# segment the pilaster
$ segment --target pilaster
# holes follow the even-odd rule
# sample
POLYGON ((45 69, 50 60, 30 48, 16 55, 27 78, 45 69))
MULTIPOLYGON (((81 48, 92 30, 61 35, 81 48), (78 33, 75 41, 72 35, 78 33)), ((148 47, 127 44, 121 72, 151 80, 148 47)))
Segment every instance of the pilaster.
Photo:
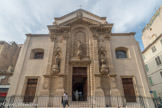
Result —
MULTIPOLYGON (((51 79, 51 74, 50 74, 52 66, 53 55, 54 49, 54 45, 55 43, 53 39, 51 39, 50 48, 48 59, 47 68, 46 73, 44 75, 43 90, 42 88, 41 95, 45 95, 46 96, 50 95, 49 90, 50 92, 50 85, 51 81, 50 83, 51 79)), ((53 35, 55 34, 50 34, 53 35)))

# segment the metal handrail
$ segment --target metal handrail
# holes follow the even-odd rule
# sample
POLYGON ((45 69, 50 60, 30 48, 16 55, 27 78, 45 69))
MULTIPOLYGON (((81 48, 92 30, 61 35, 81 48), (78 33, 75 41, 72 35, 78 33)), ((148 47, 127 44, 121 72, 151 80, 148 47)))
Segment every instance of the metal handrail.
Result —
MULTIPOLYGON (((117 108, 124 107, 134 107, 151 108, 159 108, 157 107, 156 106, 154 102, 153 104, 153 98, 151 98, 139 96, 133 97, 135 96, 129 96, 129 99, 128 97, 120 96, 89 96, 83 97, 87 99, 83 100, 73 101, 73 97, 69 96, 68 97, 68 102, 71 108, 72 107, 92 107, 90 108, 99 107, 119 107, 117 108)), ((62 96, 34 96, 36 97, 30 96, 13 96, 11 97, 6 97, 5 100, 5 105, 4 103, 2 104, 1 102, 1 105, 8 106, 17 106, 15 105, 22 107, 26 105, 26 106, 41 107, 61 107, 62 105, 62 96), (28 100, 29 98, 29 102, 28 100)))

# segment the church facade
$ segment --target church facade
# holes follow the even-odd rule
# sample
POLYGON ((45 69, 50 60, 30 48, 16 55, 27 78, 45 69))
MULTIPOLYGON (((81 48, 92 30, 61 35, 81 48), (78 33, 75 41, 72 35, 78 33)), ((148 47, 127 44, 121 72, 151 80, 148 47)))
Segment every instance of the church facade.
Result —
MULTIPOLYGON (((102 102, 100 102, 98 106, 102 107, 107 106, 117 106, 117 103, 114 103, 117 98, 111 98, 107 101, 106 97, 118 97, 119 105, 125 107, 129 103, 139 103, 140 101, 138 97, 151 97, 149 88, 143 63, 141 56, 140 49, 138 44, 134 37, 135 33, 113 33, 111 32, 113 25, 107 22, 105 17, 100 17, 84 10, 80 9, 61 17, 56 18, 52 25, 48 25, 49 34, 26 34, 27 38, 21 50, 14 73, 10 88, 7 96, 23 96, 22 102, 34 102, 36 96, 49 97, 57 97, 62 96, 64 92, 68 93, 69 97, 69 102, 82 101, 88 102, 90 97, 102 97, 102 102), (78 98, 76 97, 76 93, 78 93, 78 98), (32 98, 24 98, 30 96, 32 98)), ((57 101, 51 105, 50 99, 46 98, 47 104, 44 106, 53 106, 57 101)), ((149 105, 150 101, 144 101, 148 107, 152 108, 154 107, 149 105)), ((94 101, 98 99, 92 100, 94 101)))

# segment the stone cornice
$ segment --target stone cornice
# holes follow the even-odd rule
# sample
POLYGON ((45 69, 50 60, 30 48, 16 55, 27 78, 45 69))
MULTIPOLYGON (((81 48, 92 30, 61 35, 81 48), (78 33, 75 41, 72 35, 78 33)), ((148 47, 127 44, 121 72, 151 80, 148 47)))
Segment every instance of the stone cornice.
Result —
POLYGON ((11 72, 0 72, 0 75, 6 75, 4 76, 8 75, 6 76, 12 76, 14 74, 11 72))
POLYGON ((91 20, 87 18, 83 18, 79 19, 75 18, 73 19, 72 19, 68 21, 61 24, 62 25, 75 26, 73 25, 81 24, 89 26, 90 25, 94 25, 96 23, 100 23, 93 20, 91 20))
POLYGON ((92 62, 91 61, 90 59, 81 59, 83 60, 76 59, 72 59, 68 62, 72 65, 79 65, 79 66, 84 65, 88 65, 92 62))
POLYGON ((133 32, 129 32, 131 33, 111 33, 111 36, 133 36, 137 33, 133 32))
POLYGON ((48 34, 24 34, 28 37, 36 37, 47 36, 51 36, 48 34))
POLYGON ((82 9, 78 9, 78 10, 72 12, 61 17, 56 17, 53 19, 58 20, 62 20, 62 19, 71 15, 80 11, 84 12, 94 17, 102 20, 106 20, 106 17, 100 17, 92 13, 82 9))
POLYGON ((70 26, 61 26, 53 25, 49 25, 47 26, 50 32, 58 32, 69 31, 70 30, 70 26))
POLYGON ((162 37, 162 32, 154 41, 145 48, 142 52, 142 54, 146 52, 156 41, 162 37))
POLYGON ((113 24, 101 24, 99 25, 94 25, 90 26, 90 28, 93 32, 93 30, 99 32, 103 32, 108 31, 106 32, 110 33, 112 28, 113 24))
POLYGON ((151 26, 157 18, 161 13, 162 8, 162 4, 159 9, 158 9, 154 15, 154 17, 153 15, 149 22, 144 28, 142 31, 143 32, 151 27, 151 26))
POLYGON ((48 28, 50 32, 50 37, 53 41, 54 39, 55 41, 56 35, 60 34, 64 34, 64 38, 68 38, 68 35, 65 34, 70 30, 70 26, 60 26, 52 25, 48 25, 48 28))

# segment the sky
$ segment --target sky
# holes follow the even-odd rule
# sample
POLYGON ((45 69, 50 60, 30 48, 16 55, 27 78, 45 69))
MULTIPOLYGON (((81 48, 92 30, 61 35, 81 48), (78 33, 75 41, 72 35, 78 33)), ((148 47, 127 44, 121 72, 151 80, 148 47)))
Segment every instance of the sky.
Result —
POLYGON ((162 0, 0 0, 0 40, 3 40, 9 42, 14 41, 19 44, 23 44, 24 43, 26 38, 25 34, 31 33, 34 34, 44 34, 48 33, 47 25, 51 25, 54 21, 54 17, 60 17, 71 12, 81 8, 99 16, 103 17, 107 17, 108 24, 109 23, 113 23, 114 25, 112 31, 113 33, 117 33, 136 32, 135 39, 139 42, 141 49, 142 50, 143 50, 143 46, 141 38, 142 34, 142 31, 146 24, 148 24, 151 18, 162 3, 162 0))

